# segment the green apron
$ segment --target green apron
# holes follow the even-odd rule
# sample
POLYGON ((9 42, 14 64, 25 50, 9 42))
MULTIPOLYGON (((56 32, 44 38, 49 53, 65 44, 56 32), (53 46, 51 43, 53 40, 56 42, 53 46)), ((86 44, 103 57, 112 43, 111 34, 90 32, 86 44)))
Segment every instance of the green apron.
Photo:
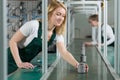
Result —
MULTIPOLYGON (((42 25, 40 21, 39 24, 39 28, 38 33, 38 37, 34 38, 30 43, 31 44, 28 44, 25 48, 19 49, 21 48, 18 48, 20 57, 23 62, 30 62, 42 49, 42 41, 41 37, 42 33, 42 28, 41 27, 42 25)), ((15 62, 11 53, 10 48, 8 48, 8 74, 12 73, 13 72, 16 70, 17 70, 18 67, 17 66, 15 62)), ((55 30, 54 30, 50 40, 49 39, 48 46, 51 45, 56 35, 55 30)))

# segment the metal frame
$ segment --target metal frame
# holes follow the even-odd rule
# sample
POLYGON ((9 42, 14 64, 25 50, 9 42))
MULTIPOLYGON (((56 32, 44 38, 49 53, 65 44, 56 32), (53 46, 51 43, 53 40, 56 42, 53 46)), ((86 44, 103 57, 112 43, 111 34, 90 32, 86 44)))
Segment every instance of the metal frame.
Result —
POLYGON ((52 72, 56 66, 59 60, 59 58, 57 58, 53 63, 51 66, 51 67, 48 68, 47 73, 43 74, 43 76, 39 79, 42 80, 47 80, 47 79, 52 72))
POLYGON ((7 4, 6 0, 0 0, 0 13, 1 11, 0 16, 1 20, 0 21, 0 27, 1 25, 0 34, 1 38, 0 41, 0 45, 1 43, 0 48, 0 60, 1 58, 0 63, 1 63, 0 68, 0 80, 7 80, 7 49, 6 51, 7 47, 7 36, 6 38, 7 32, 7 27, 6 29, 7 24, 6 26, 7 22, 6 23, 7 20, 7 15, 6 17, 7 13, 6 2, 7 4))
POLYGON ((47 35, 46 37, 47 33, 47 28, 48 24, 47 20, 48 22, 47 18, 48 20, 47 13, 47 4, 45 3, 48 3, 47 0, 42 0, 42 39, 43 37, 42 44, 42 73, 47 73, 48 60, 47 62, 48 58, 47 47, 47 35))
MULTIPOLYGON (((80 14, 85 14, 84 12, 86 12, 87 14, 97 13, 97 6, 84 6, 84 7, 79 7, 79 8, 77 8, 77 9, 80 9, 80 10, 75 10, 76 12, 74 12, 74 14, 71 17, 76 13, 77 14, 77 13, 80 13, 80 14), (84 9, 85 8, 85 9, 84 9), (81 12, 81 13, 80 12, 81 12), (83 12, 83 13, 82 13, 83 12), (89 13, 88 12, 89 12, 89 13)), ((96 31, 96 29, 94 29, 94 27, 92 27, 92 37, 95 37, 93 36, 93 32, 95 32, 96 31)), ((73 31, 74 29, 72 29, 73 31)), ((73 20, 74 18, 72 20, 73 20)), ((73 28, 75 28, 73 27, 73 28)), ((76 8, 75 8, 76 9, 76 8)), ((74 32, 73 33, 74 33, 74 32)))
MULTIPOLYGON (((107 14, 107 2, 108 1, 104 0, 104 12, 103 19, 104 17, 103 22, 106 27, 107 26, 108 19, 107 14)), ((105 35, 104 40, 104 45, 105 43, 104 47, 104 51, 103 55, 107 58, 107 35, 106 28, 105 26, 104 29, 104 34, 105 32, 104 37, 105 35)))
MULTIPOLYGON (((116 39, 117 40, 116 44, 119 44, 119 45, 116 46, 116 55, 115 59, 117 60, 115 60, 116 66, 115 64, 116 71, 119 75, 120 74, 119 70, 120 72, 120 54, 117 53, 120 52, 119 48, 120 48, 120 44, 119 41, 120 41, 119 37, 120 31, 117 31, 120 30, 120 27, 117 26, 120 25, 119 21, 120 23, 120 17, 118 18, 118 15, 120 13, 120 9, 119 11, 117 7, 120 7, 120 6, 118 6, 119 3, 120 5, 120 1, 118 0, 119 2, 115 3, 117 4, 116 10, 117 8, 118 13, 117 11, 115 19, 116 17, 117 19, 115 20, 116 22, 117 29, 115 30, 117 30, 116 34, 117 34, 116 39)), ((104 40, 105 44, 104 48, 104 52, 103 56, 101 53, 101 49, 100 45, 99 45, 97 49, 98 49, 98 51, 100 54, 107 67, 110 71, 110 72, 114 78, 115 80, 119 80, 119 78, 117 74, 115 72, 111 65, 108 61, 106 57, 107 57, 107 41, 106 37, 107 39, 106 32, 106 27, 104 27, 105 31, 104 34, 105 32, 105 36, 104 40)), ((104 20, 104 24, 107 25, 107 1, 104 0, 105 5, 104 9, 105 7, 104 12, 104 17, 103 15, 104 20)), ((99 29, 98 34, 99 36, 98 37, 99 43, 101 43, 101 36, 100 38, 101 34, 101 24, 102 23, 99 23, 99 27, 98 31, 99 29)), ((88 2, 71 1, 72 2, 66 2, 69 4, 81 4, 79 3, 83 4, 88 2)), ((100 17, 99 15, 99 21, 101 22, 101 14, 100 15, 101 11, 101 9, 99 13, 100 17)), ((99 9, 101 7, 99 4, 99 9)), ((91 1, 90 2, 88 1, 90 5, 91 1)), ((69 18, 68 17, 68 22, 69 22, 69 18)), ((70 24, 70 23, 67 24, 71 25, 70 24)), ((68 13, 70 12, 69 10, 68 13)))
MULTIPOLYGON (((66 4, 68 8, 69 6, 68 11, 68 21, 67 26, 69 26, 68 28, 70 28, 70 23, 69 24, 70 20, 70 5, 73 4, 93 4, 97 5, 99 10, 98 9, 99 18, 99 22, 98 35, 98 43, 101 43, 101 1, 67 1, 66 4)), ((68 33, 68 43, 70 43, 70 33, 68 33)), ((98 47, 101 51, 101 45, 98 45, 98 47)), ((67 30, 71 31, 69 29, 67 30)))
MULTIPOLYGON (((70 21, 71 17, 70 7, 67 11, 67 27, 66 25, 67 29, 66 28, 67 32, 66 30, 67 36, 67 43, 65 44, 69 44, 70 42, 70 35, 71 31, 70 33, 71 29, 70 31, 71 25, 70 27, 71 23, 70 25, 71 19, 70 21)), ((70 6, 70 4, 66 4, 66 6, 70 6)))
MULTIPOLYGON (((82 12, 84 12, 80 14, 84 14, 85 11, 88 15, 89 14, 96 13, 97 15, 97 6, 82 6, 81 7, 77 7, 73 8, 78 10, 74 10, 77 11, 73 13, 75 13, 78 14, 76 13, 82 12), (79 9, 80 9, 80 10, 79 11, 79 9), (88 14, 88 12, 89 12, 89 13, 88 14)), ((94 37, 93 33, 97 30, 93 27, 92 28, 92 37, 94 37)), ((75 14, 71 13, 73 14, 71 17, 75 14)), ((73 17, 72 21, 74 19, 73 17)), ((74 31, 74 29, 72 29, 73 31, 74 31)), ((74 28, 73 26, 72 28, 74 28)), ((72 23, 72 25, 73 25, 73 24, 72 23)), ((74 39, 74 36, 73 37, 74 39)), ((73 33, 74 33, 74 32, 73 32, 73 33)))
POLYGON ((120 30, 119 32, 120 28, 120 22, 119 24, 120 20, 120 15, 119 17, 120 11, 120 7, 119 3, 120 5, 120 0, 115 0, 115 9, 114 7, 115 11, 115 16, 114 20, 115 24, 114 27, 115 25, 115 47, 114 60, 115 65, 114 65, 116 73, 119 75, 120 75, 120 53, 119 55, 120 51, 120 37, 119 39, 120 35, 120 30))
POLYGON ((42 80, 47 80, 47 78, 48 78, 50 74, 53 70, 57 64, 60 58, 59 56, 61 56, 58 54, 58 50, 57 53, 57 58, 56 59, 50 67, 48 69, 48 58, 47 45, 47 35, 46 37, 48 30, 47 32, 48 24, 48 13, 47 15, 48 11, 47 4, 45 3, 48 3, 48 0, 42 0, 42 36, 43 40, 42 41, 42 72, 43 74, 41 78, 39 79, 42 80))
POLYGON ((120 80, 120 76, 119 78, 118 74, 116 74, 115 69, 114 70, 110 63, 107 59, 107 58, 104 57, 106 56, 103 56, 98 48, 97 47, 98 52, 100 55, 106 66, 112 75, 115 80, 120 80))
MULTIPOLYGON (((97 12, 99 12, 98 16, 99 14, 99 26, 101 26, 101 3, 100 5, 101 1, 67 1, 65 2, 67 7, 68 6, 71 4, 96 4, 98 7, 99 11, 97 12)), ((100 53, 100 54, 105 62, 105 63, 109 69, 111 73, 115 78, 117 76, 111 72, 113 71, 114 73, 114 70, 111 70, 114 68, 110 68, 112 67, 107 64, 109 63, 108 60, 107 61, 105 56, 107 56, 107 54, 105 54, 107 50, 106 48, 107 46, 106 47, 106 43, 105 41, 105 46, 104 49, 105 47, 105 52, 103 56, 102 57, 101 51, 101 47, 99 44, 98 48, 97 48, 100 53)), ((48 71, 46 67, 45 69, 45 64, 43 64, 43 72, 49 72, 47 73, 45 73, 41 79, 41 80, 48 79, 45 77, 47 74, 47 78, 50 73, 51 71, 52 73, 52 69, 53 69, 52 67, 50 72, 49 71, 49 69, 48 71)), ((45 12, 48 12, 44 9, 47 9, 45 3, 47 3, 47 1, 45 0, 41 0, 44 2, 43 7, 43 11, 44 13, 43 13, 43 18, 47 18, 47 16, 46 15, 48 14, 44 14, 45 12)), ((117 71, 118 71, 120 66, 120 63, 117 67, 117 65, 119 61, 120 55, 118 57, 118 53, 116 55, 116 57, 117 57, 115 61, 116 63, 116 68, 115 66, 116 70, 117 71)), ((105 1, 107 0, 104 0, 105 4, 105 8, 106 8, 104 11, 104 15, 105 13, 104 18, 104 20, 105 18, 104 23, 107 24, 107 19, 106 21, 107 17, 106 18, 107 14, 107 11, 106 13, 107 7, 106 9, 107 5, 105 1)), ((101 42, 101 27, 99 27, 98 32, 98 38, 100 44, 101 42)), ((70 20, 70 11, 68 8, 68 19, 67 17, 68 23, 70 20)), ((46 23, 47 23, 46 20, 48 19, 43 20, 45 19, 42 20, 45 21, 43 25, 46 26, 47 26, 46 23)), ((44 53, 43 60, 46 59, 48 58, 44 56, 48 55, 47 54, 45 55, 44 53)), ((118 45, 116 48, 116 52, 120 52, 119 51, 118 47, 118 45)), ((67 35, 66 34, 65 40, 67 43, 67 37, 66 39, 67 35)), ((69 25, 71 24, 67 23, 67 26, 71 26, 69 25)), ((46 45, 45 41, 44 44, 46 45)), ((44 34, 46 34, 45 31, 44 34)), ((46 63, 48 62, 46 61, 45 61, 46 63)), ((117 12, 116 14, 118 15, 117 12)), ((74 19, 73 22, 74 24, 74 19)), ((69 29, 70 28, 72 27, 69 27, 69 29)), ((66 29, 69 30, 68 28, 66 29)), ((106 36, 106 31, 105 34, 106 36)), ((70 33, 69 36, 70 38, 70 33)), ((43 38, 46 39, 48 38, 43 38)), ((45 51, 45 46, 44 49, 45 51)), ((119 30, 118 28, 117 30, 119 30)), ((118 80, 117 78, 116 80, 118 80)), ((120 26, 120 23, 119 24, 120 26)), ((118 37, 117 38, 118 40, 118 37)))
MULTIPOLYGON (((77 11, 79 13, 80 12, 84 12, 82 13, 87 12, 87 14, 93 13, 95 11, 96 14, 97 12, 97 6, 86 6, 82 7, 83 6, 79 7, 76 7, 74 8, 76 13, 77 11)), ((74 10, 73 9, 73 11, 74 11, 74 10)))
POLYGON ((98 6, 102 4, 100 4, 101 2, 102 1, 67 1, 67 4, 95 4, 96 5, 97 3, 98 6), (100 3, 99 3, 99 2, 100 2, 100 3))
POLYGON ((76 7, 72 9, 79 10, 91 10, 95 9, 96 12, 97 10, 97 6, 83 6, 79 7, 76 7))
MULTIPOLYGON (((72 32, 73 36, 72 34, 72 40, 75 36, 75 31, 74 27, 72 27, 73 33, 72 32)), ((72 26, 76 25, 75 24, 75 19, 73 17, 72 22, 72 26)))
MULTIPOLYGON (((42 6, 43 6, 42 9, 42 16, 43 14, 42 19, 43 25, 42 23, 43 35, 43 40, 42 45, 43 43, 42 50, 42 63, 43 61, 42 66, 42 71, 43 75, 40 80, 46 80, 52 71, 55 67, 57 63, 58 62, 60 57, 58 56, 60 55, 57 55, 57 59, 55 61, 52 65, 52 67, 51 67, 48 69, 47 70, 48 60, 47 62, 48 56, 47 58, 48 55, 46 51, 47 47, 47 40, 46 42, 47 38, 45 35, 47 35, 46 31, 47 33, 47 25, 48 27, 47 22, 47 7, 46 9, 47 5, 46 6, 47 1, 45 0, 41 0, 43 1, 42 6)), ((65 41, 68 41, 66 39, 65 37, 65 41)), ((74 24, 74 19, 73 22, 74 24)), ((69 27, 69 29, 70 29, 70 28, 69 27)), ((68 32, 68 31, 67 30, 67 32, 68 32)), ((57 52, 57 54, 58 54, 58 53, 57 52)))

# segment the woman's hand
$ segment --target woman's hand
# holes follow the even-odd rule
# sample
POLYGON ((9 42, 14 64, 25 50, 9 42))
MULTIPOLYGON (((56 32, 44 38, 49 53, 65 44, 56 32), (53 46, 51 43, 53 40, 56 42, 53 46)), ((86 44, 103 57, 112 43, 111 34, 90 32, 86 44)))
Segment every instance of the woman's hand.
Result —
POLYGON ((92 46, 92 43, 90 42, 84 42, 85 46, 92 46))
MULTIPOLYGON (((85 67, 83 68, 86 70, 86 74, 88 72, 89 68, 88 64, 85 63, 85 67)), ((80 65, 79 66, 80 63, 76 65, 76 69, 78 69, 80 65)))
POLYGON ((98 43, 97 42, 97 46, 100 45, 102 47, 105 45, 101 43, 102 44, 98 43))
POLYGON ((89 68, 88 64, 86 64, 86 68, 85 66, 86 70, 87 73, 89 69, 89 68))
POLYGON ((26 62, 22 62, 18 64, 18 67, 20 68, 31 69, 35 67, 30 63, 26 62))

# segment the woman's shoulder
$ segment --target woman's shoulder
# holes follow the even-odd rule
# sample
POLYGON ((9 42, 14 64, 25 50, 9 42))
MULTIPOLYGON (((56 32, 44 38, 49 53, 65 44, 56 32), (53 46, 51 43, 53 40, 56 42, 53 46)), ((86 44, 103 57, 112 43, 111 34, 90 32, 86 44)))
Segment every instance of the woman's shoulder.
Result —
POLYGON ((34 29, 39 27, 39 21, 37 20, 30 20, 32 21, 28 21, 29 28, 30 28, 34 29))
POLYGON ((102 28, 104 29, 105 26, 107 29, 112 29, 112 27, 108 24, 105 25, 104 23, 102 28))
POLYGON ((36 20, 31 20, 27 22, 20 28, 20 31, 24 33, 25 32, 27 34, 32 32, 38 29, 39 25, 39 22, 36 20))
POLYGON ((33 24, 38 24, 40 22, 37 20, 31 20, 29 21, 28 22, 28 23, 33 24))

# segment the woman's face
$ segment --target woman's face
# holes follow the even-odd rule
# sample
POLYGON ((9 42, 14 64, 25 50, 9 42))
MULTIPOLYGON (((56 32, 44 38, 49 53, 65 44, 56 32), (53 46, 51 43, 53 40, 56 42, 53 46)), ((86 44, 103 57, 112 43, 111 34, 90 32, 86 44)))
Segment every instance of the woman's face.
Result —
POLYGON ((90 25, 94 27, 98 26, 98 22, 97 21, 89 20, 90 25))
POLYGON ((66 14, 66 12, 64 8, 60 7, 59 7, 56 9, 55 10, 52 15, 50 21, 53 25, 58 26, 60 26, 63 22, 65 18, 66 14))

